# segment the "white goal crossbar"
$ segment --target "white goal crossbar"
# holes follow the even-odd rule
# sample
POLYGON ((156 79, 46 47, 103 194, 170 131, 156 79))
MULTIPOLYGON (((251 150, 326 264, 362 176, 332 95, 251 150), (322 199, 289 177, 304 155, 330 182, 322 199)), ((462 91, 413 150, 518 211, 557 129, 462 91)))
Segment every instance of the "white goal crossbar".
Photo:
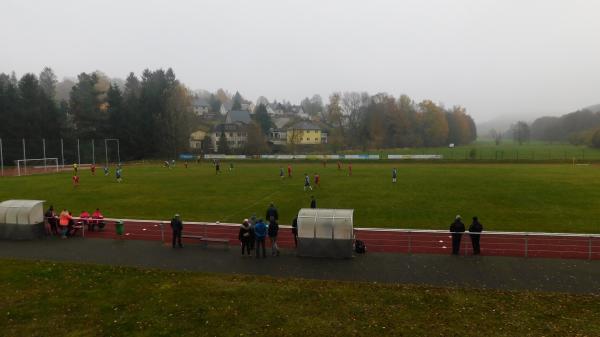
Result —
POLYGON ((54 172, 59 172, 58 158, 40 158, 38 159, 21 159, 16 161, 17 167, 17 174, 18 176, 31 174, 36 173, 42 173, 56 171, 54 172))

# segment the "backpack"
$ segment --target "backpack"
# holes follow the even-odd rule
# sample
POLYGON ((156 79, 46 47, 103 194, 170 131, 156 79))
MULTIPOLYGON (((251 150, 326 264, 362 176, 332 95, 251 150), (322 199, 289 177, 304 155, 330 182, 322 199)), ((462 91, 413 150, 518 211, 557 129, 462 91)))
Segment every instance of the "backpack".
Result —
POLYGON ((366 251, 366 246, 363 241, 359 240, 356 240, 355 243, 355 252, 359 254, 364 254, 366 251))

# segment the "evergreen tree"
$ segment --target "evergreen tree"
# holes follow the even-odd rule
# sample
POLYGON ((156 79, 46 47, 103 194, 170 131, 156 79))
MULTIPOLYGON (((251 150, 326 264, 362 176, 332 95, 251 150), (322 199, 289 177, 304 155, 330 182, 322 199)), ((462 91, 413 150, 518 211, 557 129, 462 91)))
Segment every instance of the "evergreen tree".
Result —
POLYGON ((268 113, 265 105, 261 104, 259 104, 255 109, 253 118, 260 127, 262 134, 267 135, 268 135, 269 131, 273 126, 273 123, 268 113))

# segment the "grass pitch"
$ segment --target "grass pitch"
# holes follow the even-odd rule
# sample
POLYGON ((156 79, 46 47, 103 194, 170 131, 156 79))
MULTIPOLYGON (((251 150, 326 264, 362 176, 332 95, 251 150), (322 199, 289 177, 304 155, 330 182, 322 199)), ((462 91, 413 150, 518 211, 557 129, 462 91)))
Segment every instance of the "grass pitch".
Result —
POLYGON ((324 168, 321 162, 293 163, 293 178, 279 178, 279 166, 287 167, 287 162, 237 162, 233 171, 228 171, 229 162, 222 162, 222 173, 217 176, 211 163, 191 164, 186 170, 180 162, 174 169, 166 169, 157 164, 124 166, 123 183, 116 183, 113 169, 108 177, 100 171, 93 177, 88 169, 80 169, 81 182, 78 188, 71 185, 71 172, 23 177, 5 177, 0 179, 0 200, 13 199, 41 199, 61 210, 64 206, 78 215, 83 209, 90 211, 99 206, 107 217, 155 219, 170 219, 174 213, 180 213, 184 221, 202 221, 239 222, 255 213, 262 218, 271 200, 279 208, 281 224, 289 224, 299 208, 309 206, 310 196, 314 195, 320 208, 355 208, 355 227, 374 227, 446 229, 456 214, 461 214, 468 224, 471 216, 478 215, 487 230, 566 232, 600 233, 600 170, 597 165, 575 166, 564 164, 502 164, 353 162, 353 176, 349 176, 346 162, 340 171, 332 161, 324 168), (313 192, 303 192, 303 175, 306 171, 312 178, 315 171, 321 175, 321 187, 315 187, 313 192), (391 171, 393 167, 398 167, 398 183, 392 184, 391 171))
POLYGON ((254 276, 226 276, 210 274, 60 263, 0 260, 0 330, 3 336, 317 336, 596 336, 600 330, 600 301, 597 295, 573 295, 554 293, 519 292, 446 288, 273 278, 254 276))

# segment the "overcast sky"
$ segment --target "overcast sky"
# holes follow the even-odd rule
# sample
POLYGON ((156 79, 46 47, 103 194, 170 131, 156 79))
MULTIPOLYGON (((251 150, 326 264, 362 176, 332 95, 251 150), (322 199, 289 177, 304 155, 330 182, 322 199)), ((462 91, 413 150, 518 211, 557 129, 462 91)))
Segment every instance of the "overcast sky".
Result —
POLYGON ((350 91, 387 92, 396 96, 405 93, 417 100, 428 98, 446 105, 464 105, 478 123, 499 116, 535 116, 545 114, 561 114, 600 102, 600 1, 498 0, 333 1, 238 0, 193 1, 57 0, 0 0, 0 72, 38 72, 45 66, 53 68, 59 78, 99 69, 112 77, 125 78, 131 70, 138 74, 145 68, 151 69, 172 67, 180 80, 192 89, 216 90, 221 87, 233 92, 237 90, 252 100, 261 95, 295 103, 318 92, 326 99, 332 91, 350 91))

